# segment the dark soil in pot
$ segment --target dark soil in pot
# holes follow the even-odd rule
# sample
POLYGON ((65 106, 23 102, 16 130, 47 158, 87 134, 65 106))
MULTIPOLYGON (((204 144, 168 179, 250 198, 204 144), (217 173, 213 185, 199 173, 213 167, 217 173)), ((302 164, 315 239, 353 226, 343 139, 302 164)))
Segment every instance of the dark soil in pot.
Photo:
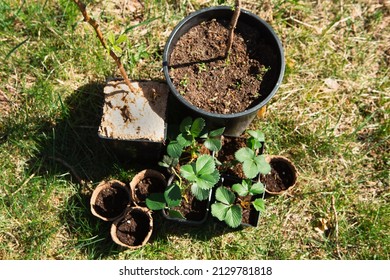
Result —
POLYGON ((254 200, 253 196, 247 195, 249 196, 243 197, 239 197, 239 198, 242 202, 240 203, 238 199, 237 200, 237 204, 241 204, 242 209, 242 224, 250 225, 256 227, 258 222, 259 214, 259 212, 255 210, 253 206, 250 204, 252 200, 254 200))
POLYGON ((116 236, 120 242, 128 246, 133 247, 140 246, 144 244, 146 239, 150 233, 151 229, 150 220, 148 214, 136 208, 127 212, 116 224, 116 236))
POLYGON ((238 24, 236 34, 231 52, 228 58, 223 58, 226 47, 229 22, 224 20, 213 20, 205 22, 192 28, 180 38, 172 52, 170 59, 171 68, 170 75, 174 85, 181 94, 192 104, 208 112, 224 114, 229 114, 241 112, 247 109, 261 96, 263 89, 262 84, 263 78, 267 71, 267 67, 261 62, 263 57, 273 57, 273 52, 266 44, 262 44, 260 36, 251 26, 244 24, 238 24))
POLYGON ((271 166, 271 173, 266 175, 261 175, 261 181, 266 187, 267 192, 276 194, 281 193, 292 187, 296 183, 297 175, 296 169, 292 162, 286 158, 281 156, 270 156, 267 160, 271 166))
POLYGON ((208 200, 199 201, 193 196, 189 190, 187 190, 185 194, 185 198, 183 198, 181 203, 180 206, 173 208, 173 210, 179 211, 187 220, 194 221, 201 221, 206 217, 207 213, 208 200))
POLYGON ((140 201, 145 201, 148 195, 152 193, 160 193, 164 192, 166 186, 165 185, 161 180, 153 177, 147 177, 143 179, 136 185, 135 190, 136 196, 139 200, 140 201))
POLYGON ((122 214, 122 213, 130 202, 130 197, 129 192, 125 190, 125 186, 119 183, 113 182, 109 182, 110 185, 103 189, 98 193, 94 202, 92 206, 95 212, 99 215, 108 219, 112 219, 122 214))
POLYGON ((217 159, 223 164, 219 168, 221 172, 226 175, 231 176, 238 178, 244 178, 244 174, 242 169, 242 165, 236 161, 234 154, 237 151, 241 148, 246 146, 246 138, 242 137, 223 137, 222 142, 222 149, 217 153, 217 159))

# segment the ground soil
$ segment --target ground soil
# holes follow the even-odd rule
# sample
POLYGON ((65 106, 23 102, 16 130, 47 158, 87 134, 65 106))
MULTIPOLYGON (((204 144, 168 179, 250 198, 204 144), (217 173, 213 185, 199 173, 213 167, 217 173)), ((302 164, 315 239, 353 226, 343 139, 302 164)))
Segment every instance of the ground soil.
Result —
POLYGON ((98 195, 95 202, 94 207, 95 211, 100 215, 107 218, 113 218, 119 216, 123 212, 130 201, 130 197, 128 192, 121 186, 113 184, 108 188, 103 189, 98 195))
POLYGON ((141 245, 150 230, 150 222, 145 213, 138 210, 134 211, 134 210, 126 213, 122 221, 117 224, 117 234, 116 232, 118 238, 121 242, 130 246, 136 246, 141 245))
POLYGON ((148 177, 143 179, 136 185, 135 190, 135 194, 138 200, 138 202, 144 202, 150 193, 163 193, 166 187, 162 181, 157 178, 152 177, 148 177))
POLYGON ((271 57, 268 48, 261 42, 255 30, 249 26, 243 26, 237 28, 233 46, 228 58, 224 58, 228 34, 228 22, 212 20, 201 24, 192 28, 179 39, 171 54, 170 61, 170 76, 178 92, 192 104, 206 111, 216 113, 227 114, 241 112, 255 104, 263 94, 262 81, 267 69, 261 62, 264 55, 271 57))
POLYGON ((295 179, 294 174, 288 164, 282 161, 272 162, 272 160, 270 164, 271 166, 271 173, 266 175, 261 175, 261 182, 265 185, 267 190, 271 192, 278 192, 286 190, 294 184, 295 179))

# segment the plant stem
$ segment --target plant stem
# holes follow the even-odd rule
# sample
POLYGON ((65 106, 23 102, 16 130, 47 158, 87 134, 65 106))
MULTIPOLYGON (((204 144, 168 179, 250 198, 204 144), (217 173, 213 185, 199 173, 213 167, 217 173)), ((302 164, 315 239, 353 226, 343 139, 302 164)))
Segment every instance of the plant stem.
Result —
MULTIPOLYGON (((104 48, 107 49, 107 44, 99 27, 99 25, 94 19, 90 17, 86 10, 86 5, 82 2, 78 0, 72 0, 76 3, 84 18, 84 21, 89 23, 94 29, 97 35, 97 36, 101 43, 104 48)), ((121 62, 119 57, 110 49, 110 55, 114 60, 126 84, 129 88, 129 90, 133 92, 137 92, 138 90, 133 87, 121 62)))
POLYGON ((230 24, 229 34, 226 52, 225 53, 225 58, 227 58, 228 57, 231 50, 234 38, 234 31, 236 27, 240 13, 241 9, 241 2, 240 0, 236 0, 235 2, 235 6, 234 11, 230 24))

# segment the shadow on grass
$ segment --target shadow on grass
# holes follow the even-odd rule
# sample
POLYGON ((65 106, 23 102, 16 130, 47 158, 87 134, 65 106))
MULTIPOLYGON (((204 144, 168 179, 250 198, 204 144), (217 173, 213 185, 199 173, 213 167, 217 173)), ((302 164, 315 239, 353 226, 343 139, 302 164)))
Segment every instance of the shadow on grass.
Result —
MULTIPOLYGON (((64 221, 64 225, 70 236, 71 241, 66 246, 68 250, 79 250, 85 253, 85 258, 94 259, 112 257, 124 250, 111 240, 110 231, 111 223, 102 221, 92 215, 90 209, 90 197, 94 186, 103 180, 112 178, 120 180, 125 183, 129 183, 130 179, 136 172, 145 168, 160 168, 154 163, 143 163, 130 158, 122 157, 107 140, 101 139, 98 135, 98 128, 100 124, 104 99, 103 93, 104 83, 90 83, 79 88, 68 98, 62 101, 61 118, 54 124, 42 125, 42 131, 45 136, 41 138, 39 154, 30 161, 30 168, 39 171, 36 173, 45 173, 55 177, 69 173, 75 188, 75 193, 67 199, 59 218, 64 221)), ((155 224, 151 242, 164 239, 168 235, 187 235, 200 240, 209 240, 213 237, 233 231, 225 226, 209 219, 205 224, 199 227, 180 225, 165 220, 155 212, 155 224)), ((137 250, 134 251, 136 257, 137 250)))

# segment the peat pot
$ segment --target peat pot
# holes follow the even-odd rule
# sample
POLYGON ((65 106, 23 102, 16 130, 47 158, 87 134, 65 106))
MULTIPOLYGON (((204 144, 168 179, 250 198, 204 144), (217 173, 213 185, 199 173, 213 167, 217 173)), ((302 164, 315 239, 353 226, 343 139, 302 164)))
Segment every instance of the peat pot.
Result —
POLYGON ((116 219, 122 215, 126 209, 126 208, 131 202, 130 191, 128 187, 123 183, 117 180, 112 180, 108 181, 102 181, 95 189, 92 194, 90 201, 90 209, 93 215, 105 221, 112 221, 116 219))
POLYGON ((151 213, 148 208, 142 207, 129 207, 122 216, 113 222, 112 224, 110 233, 113 241, 117 244, 124 247, 134 249, 139 248, 145 245, 149 240, 153 230, 153 221, 151 213))
POLYGON ((166 190, 167 183, 163 174, 155 170, 151 169, 145 169, 136 174, 130 182, 131 196, 134 203, 139 206, 146 206, 145 202, 147 197, 152 193, 162 193, 166 190))
MULTIPOLYGON (((208 72, 214 67, 204 64, 222 59, 220 55, 206 55, 191 62, 192 54, 203 49, 200 45, 195 49, 190 49, 190 45, 185 47, 188 51, 189 61, 175 63, 172 59, 172 55, 180 38, 190 31, 192 27, 200 26, 206 22, 214 20, 225 26, 229 25, 233 12, 231 7, 218 6, 197 11, 185 18, 175 27, 166 44, 163 55, 163 70, 171 94, 168 103, 168 120, 172 116, 170 121, 180 119, 185 116, 203 117, 210 128, 226 127, 224 135, 233 136, 239 136, 250 124, 260 109, 266 105, 275 94, 281 83, 284 75, 285 63, 281 42, 270 25, 256 15, 246 10, 241 10, 236 29, 236 34, 243 34, 242 42, 252 41, 246 52, 251 60, 257 60, 266 70, 263 76, 254 76, 259 78, 259 91, 251 94, 250 104, 240 111, 232 113, 218 112, 204 109, 194 105, 186 99, 191 93, 178 90, 179 79, 174 72, 188 65, 197 65, 193 73, 206 72, 208 76, 218 80, 221 75, 208 72), (245 36, 249 36, 248 41, 245 36)), ((253 82, 242 82, 240 77, 225 91, 230 93, 232 97, 210 98, 204 99, 216 102, 226 102, 243 104, 234 100, 234 90, 240 87, 249 87, 253 82)), ((202 88, 199 94, 213 93, 216 89, 202 88)), ((201 87, 206 80, 197 80, 193 77, 197 86, 201 87)), ((224 42, 218 52, 223 55, 226 46, 224 42)), ((253 75, 259 72, 257 68, 247 70, 253 75)), ((180 84, 186 84, 188 80, 181 78, 180 84)), ((192 41, 201 41, 201 37, 192 41)), ((226 65, 230 63, 225 57, 226 65)), ((213 37, 213 41, 219 40, 213 37)), ((232 54, 234 48, 233 42, 232 54)))
POLYGON ((277 195, 282 194, 293 187, 296 183, 297 179, 297 171, 295 166, 292 161, 287 158, 283 156, 275 155, 267 155, 266 160, 271 166, 271 173, 263 176, 261 180, 266 187, 266 191, 268 194, 277 195))

